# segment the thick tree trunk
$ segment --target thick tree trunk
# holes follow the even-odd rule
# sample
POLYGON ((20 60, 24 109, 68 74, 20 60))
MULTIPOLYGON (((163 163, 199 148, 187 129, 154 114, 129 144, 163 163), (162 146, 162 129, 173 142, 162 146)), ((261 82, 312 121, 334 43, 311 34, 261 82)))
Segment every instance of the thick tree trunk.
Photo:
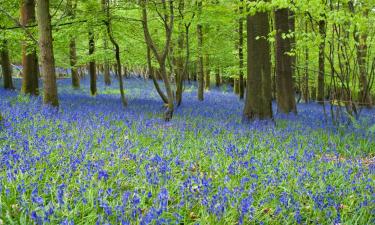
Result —
POLYGON ((58 99, 55 69, 55 65, 53 51, 53 45, 51 21, 51 17, 49 11, 49 0, 37 0, 37 16, 39 35, 39 42, 41 58, 41 63, 43 79, 43 86, 44 94, 43 99, 44 103, 57 107, 59 104, 58 99))
MULTIPOLYGON (((38 64, 36 51, 34 46, 29 44, 28 45, 26 41, 22 43, 22 73, 23 77, 22 86, 22 90, 25 94, 38 95, 39 93, 38 86, 38 64)), ((23 27, 24 26, 30 25, 35 23, 35 0, 21 0, 21 9, 20 16, 21 14, 20 23, 23 27)))
MULTIPOLYGON (((95 96, 97 93, 96 78, 97 80, 96 69, 96 65, 95 60, 91 60, 89 63, 90 84, 90 87, 91 95, 95 96)), ((89 55, 91 55, 94 53, 95 49, 94 35, 92 31, 90 29, 89 34, 89 55)))
POLYGON ((243 13, 243 9, 242 4, 243 0, 240 0, 240 4, 241 4, 239 8, 240 17, 239 20, 239 46, 238 44, 239 62, 239 98, 242 99, 244 98, 244 76, 243 67, 244 63, 243 54, 243 41, 244 43, 243 36, 243 13))
POLYGON ((324 91, 325 81, 324 83, 325 77, 325 49, 326 29, 326 23, 324 19, 319 20, 319 33, 322 40, 321 41, 319 45, 319 55, 318 78, 317 99, 318 103, 323 104, 324 104, 324 91))
POLYGON ((271 66, 270 49, 268 41, 263 38, 257 39, 257 37, 263 37, 268 35, 269 31, 269 25, 268 14, 265 12, 258 12, 254 15, 247 15, 247 46, 248 50, 247 53, 248 57, 247 70, 247 82, 246 95, 243 119, 244 122, 259 119, 261 120, 273 118, 272 109, 271 86, 271 66))
POLYGON ((4 89, 14 89, 14 87, 12 77, 12 69, 9 57, 8 45, 7 40, 3 40, 1 46, 0 45, 1 55, 1 62, 3 77, 3 81, 4 89))
POLYGON ((291 57, 286 54, 291 51, 291 47, 290 40, 287 38, 283 39, 282 34, 287 34, 289 30, 288 15, 288 9, 284 8, 285 9, 277 9, 275 12, 275 18, 276 40, 276 71, 277 75, 276 79, 277 93, 277 97, 278 113, 297 113, 294 93, 292 73, 292 61, 291 57))
MULTIPOLYGON (((198 100, 203 101, 204 99, 204 78, 203 59, 203 54, 202 50, 203 46, 203 33, 202 29, 203 29, 201 22, 202 21, 199 21, 197 26, 198 44, 198 68, 197 72, 198 86, 198 100)), ((199 20, 201 20, 200 16, 202 11, 202 0, 199 0, 197 4, 198 4, 198 8, 199 20)))

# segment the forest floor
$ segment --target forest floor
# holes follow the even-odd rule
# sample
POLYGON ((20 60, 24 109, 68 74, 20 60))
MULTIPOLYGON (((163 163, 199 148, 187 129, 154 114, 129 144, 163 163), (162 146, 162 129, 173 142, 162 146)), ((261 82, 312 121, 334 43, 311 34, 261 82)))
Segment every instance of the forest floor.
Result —
MULTIPOLYGON (((0 91, 0 109, 4 118, 0 129, 0 224, 45 224, 212 224, 375 224, 374 180, 375 176, 374 154, 375 150, 375 110, 364 109, 359 120, 351 123, 344 120, 338 125, 334 125, 329 117, 326 122, 322 107, 316 103, 298 105, 298 115, 286 116, 275 115, 276 125, 262 122, 241 124, 243 104, 227 87, 206 92, 204 102, 196 101, 196 87, 187 84, 181 107, 175 109, 173 120, 167 123, 162 120, 163 105, 150 82, 134 78, 125 80, 126 96, 130 99, 128 108, 122 108, 117 82, 106 88, 102 81, 98 82, 98 96, 89 96, 88 80, 83 80, 81 90, 73 90, 70 86, 70 80, 58 80, 60 107, 58 111, 42 106, 41 98, 21 96, 18 91, 0 91)), ((18 89, 21 82, 16 81, 18 89)))

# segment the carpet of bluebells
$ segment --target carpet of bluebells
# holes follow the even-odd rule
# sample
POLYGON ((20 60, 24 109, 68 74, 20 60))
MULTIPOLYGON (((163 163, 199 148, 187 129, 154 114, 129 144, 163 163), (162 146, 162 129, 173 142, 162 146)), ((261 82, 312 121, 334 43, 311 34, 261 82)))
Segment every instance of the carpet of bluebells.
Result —
MULTIPOLYGON (((17 91, 5 91, 0 87, 0 107, 3 118, 0 129, 0 224, 333 224, 375 224, 374 164, 375 134, 372 128, 375 123, 375 110, 362 110, 360 119, 350 122, 343 120, 338 126, 332 123, 327 106, 327 121, 319 104, 298 104, 298 116, 275 116, 275 124, 256 122, 249 124, 241 124, 243 104, 228 88, 215 89, 205 93, 205 102, 197 101, 195 87, 187 84, 182 105, 176 109, 173 120, 167 123, 162 120, 163 106, 150 81, 133 78, 125 80, 126 94, 129 99, 129 107, 122 107, 116 82, 106 88, 101 80, 98 84, 99 95, 93 97, 89 95, 88 80, 83 80, 81 90, 71 89, 69 79, 58 81, 60 102, 59 111, 43 106, 41 98, 23 96, 17 91)), ((19 79, 16 83, 19 90, 20 84, 19 79)))

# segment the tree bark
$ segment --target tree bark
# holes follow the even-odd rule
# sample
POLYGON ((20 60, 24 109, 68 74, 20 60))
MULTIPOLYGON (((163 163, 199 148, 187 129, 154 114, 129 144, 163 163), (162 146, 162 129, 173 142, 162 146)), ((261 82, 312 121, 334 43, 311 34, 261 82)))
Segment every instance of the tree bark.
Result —
POLYGON ((207 53, 205 59, 206 63, 205 68, 205 89, 208 90, 210 89, 210 72, 211 74, 210 67, 209 56, 207 53))
POLYGON ((190 42, 189 32, 191 23, 187 24, 189 25, 185 25, 185 29, 186 47, 186 56, 185 60, 184 77, 185 75, 184 79, 188 80, 190 84, 189 68, 190 58, 190 42))
MULTIPOLYGON (((304 77, 303 94, 303 99, 305 103, 308 103, 310 99, 309 98, 310 94, 309 93, 309 58, 309 51, 308 47, 305 47, 305 68, 304 77)), ((308 31, 308 24, 306 20, 305 29, 305 33, 309 32, 308 31)))
POLYGON ((234 83, 234 89, 233 89, 235 94, 238 95, 239 95, 240 90, 239 89, 239 79, 235 78, 233 79, 234 83))
MULTIPOLYGON (((108 57, 105 57, 104 62, 103 70, 104 80, 106 86, 110 86, 111 85, 110 68, 109 62, 107 58, 108 57)), ((108 48, 108 44, 107 35, 104 35, 103 40, 104 49, 107 50, 108 48)), ((106 0, 102 0, 102 10, 105 11, 105 5, 106 0)))
POLYGON ((243 118, 244 122, 256 120, 257 119, 264 120, 273 118, 272 109, 271 86, 271 66, 270 49, 268 41, 264 37, 267 37, 269 30, 269 26, 268 13, 264 12, 258 12, 253 15, 247 15, 247 54, 248 58, 247 69, 247 83, 245 104, 243 118), (263 37, 261 38, 257 39, 257 37, 263 37))
POLYGON ((204 77, 203 58, 203 54, 202 50, 203 46, 203 28, 201 23, 202 5, 202 0, 200 0, 197 2, 198 8, 198 13, 199 19, 197 27, 198 43, 198 68, 197 72, 198 86, 198 100, 203 101, 204 99, 204 77))
POLYGON ((43 98, 44 104, 52 105, 53 106, 58 107, 59 104, 58 99, 56 79, 55 66, 53 50, 52 28, 51 25, 51 17, 49 11, 49 0, 37 0, 37 16, 39 35, 39 43, 41 59, 41 63, 43 79, 43 86, 44 94, 43 98))
POLYGON ((286 7, 282 9, 277 9, 275 12, 275 18, 276 40, 276 71, 277 75, 276 79, 277 97, 278 112, 287 114, 292 112, 297 113, 295 100, 294 95, 293 81, 292 74, 292 58, 286 53, 291 51, 291 46, 289 38, 283 38, 282 35, 288 33, 289 31, 288 19, 289 11, 286 7))
POLYGON ((152 79, 154 85, 159 95, 163 101, 163 102, 167 104, 168 103, 168 99, 165 95, 163 91, 161 89, 157 80, 154 70, 152 66, 151 51, 150 47, 147 46, 147 61, 149 73, 152 79))
MULTIPOLYGON (((368 84, 367 65, 366 58, 367 60, 367 48, 368 50, 367 41, 367 37, 368 37, 367 33, 362 32, 362 33, 355 32, 354 34, 354 38, 356 42, 357 55, 357 59, 359 71, 360 97, 360 101, 361 105, 364 105, 371 109, 372 105, 371 91, 368 84)), ((363 15, 366 19, 368 17, 369 11, 368 9, 365 9, 363 15)), ((357 29, 354 30, 357 31, 357 29)))
POLYGON ((109 8, 109 0, 103 0, 105 5, 106 13, 106 20, 105 22, 107 30, 107 33, 111 42, 115 47, 115 56, 117 67, 118 74, 119 78, 119 84, 121 99, 123 106, 127 106, 127 100, 126 100, 124 92, 122 74, 121 69, 122 69, 120 57, 120 49, 118 44, 114 38, 111 24, 111 20, 109 8))
MULTIPOLYGON (((38 64, 36 51, 34 46, 24 41, 22 44, 22 73, 23 77, 22 86, 22 92, 26 94, 37 95, 39 94, 38 86, 38 64)), ((20 24, 23 26, 31 25, 35 23, 35 0, 21 0, 20 24)))
MULTIPOLYGON (((73 88, 78 89, 80 88, 80 80, 78 74, 78 72, 76 66, 77 59, 76 50, 76 45, 75 38, 73 37, 71 37, 69 45, 70 53, 70 64, 71 70, 72 84, 73 88)), ((73 5, 73 1, 75 0, 68 0, 67 3, 67 16, 71 17, 71 19, 74 19, 75 15, 75 10, 74 12, 76 5, 77 4, 73 5)))
POLYGON ((325 51, 326 27, 326 23, 325 19, 321 19, 319 22, 319 33, 322 40, 321 41, 319 45, 319 60, 318 65, 319 63, 318 70, 318 81, 317 100, 319 104, 324 104, 324 98, 325 92, 324 94, 325 78, 325 51))
POLYGON ((242 3, 243 5, 243 0, 240 0, 239 15, 240 13, 239 24, 239 46, 238 44, 239 62, 239 98, 242 99, 244 98, 244 76, 243 67, 244 63, 243 54, 243 17, 243 8, 242 3))
MULTIPOLYGON (((177 46, 178 44, 177 52, 177 56, 175 60, 174 60, 176 67, 176 105, 180 107, 182 100, 183 87, 183 83, 185 78, 186 68, 185 69, 186 61, 183 56, 184 52, 184 43, 186 31, 182 18, 179 22, 178 29, 179 27, 178 31, 177 46)), ((178 7, 179 11, 183 18, 183 14, 185 6, 184 4, 184 0, 179 0, 178 3, 179 3, 178 7)))
POLYGON ((9 57, 8 44, 7 40, 3 40, 1 46, 0 45, 1 53, 1 63, 3 75, 3 81, 4 89, 14 89, 14 87, 12 77, 12 69, 9 57))
MULTIPOLYGON (((90 87, 91 95, 95 96, 97 93, 96 78, 97 80, 96 69, 96 65, 95 60, 92 59, 89 63, 90 84, 90 87)), ((92 31, 90 29, 89 34, 89 55, 91 55, 94 53, 95 49, 94 35, 92 31)))
POLYGON ((151 49, 155 56, 159 64, 160 70, 160 74, 164 82, 168 98, 167 109, 164 114, 164 120, 169 121, 172 119, 174 110, 174 98, 170 82, 167 74, 166 67, 166 60, 169 52, 173 30, 174 22, 174 10, 173 1, 169 1, 169 14, 168 16, 166 2, 165 0, 160 0, 165 12, 163 17, 165 32, 165 42, 163 50, 161 53, 157 50, 156 46, 150 34, 148 27, 148 22, 146 4, 145 0, 140 1, 142 7, 142 11, 143 27, 145 39, 147 44, 151 49))
POLYGON ((220 68, 217 68, 215 74, 215 81, 216 87, 220 87, 221 85, 220 72, 220 68))

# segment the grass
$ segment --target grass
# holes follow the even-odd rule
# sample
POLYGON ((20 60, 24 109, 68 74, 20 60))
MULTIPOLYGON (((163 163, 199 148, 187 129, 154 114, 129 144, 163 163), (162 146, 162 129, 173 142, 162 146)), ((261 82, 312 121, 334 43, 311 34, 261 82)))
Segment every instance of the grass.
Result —
POLYGON ((18 92, 0 91, 0 105, 4 119, 0 134, 0 224, 168 224, 369 224, 374 223, 374 164, 363 160, 374 158, 375 142, 372 127, 375 123, 374 110, 364 110, 361 119, 354 125, 347 123, 338 127, 324 121, 321 106, 314 104, 298 104, 299 115, 295 116, 276 116, 276 125, 257 122, 250 124, 241 124, 242 103, 233 94, 216 90, 205 93, 205 102, 196 101, 196 90, 192 87, 185 93, 182 106, 176 109, 172 122, 166 123, 161 120, 163 112, 162 103, 154 90, 151 82, 130 79, 125 81, 129 108, 122 107, 115 82, 109 89, 99 82, 99 94, 95 97, 89 96, 88 81, 83 79, 81 90, 72 90, 68 80, 59 80, 60 106, 59 111, 42 106, 40 98, 20 96, 18 92))

